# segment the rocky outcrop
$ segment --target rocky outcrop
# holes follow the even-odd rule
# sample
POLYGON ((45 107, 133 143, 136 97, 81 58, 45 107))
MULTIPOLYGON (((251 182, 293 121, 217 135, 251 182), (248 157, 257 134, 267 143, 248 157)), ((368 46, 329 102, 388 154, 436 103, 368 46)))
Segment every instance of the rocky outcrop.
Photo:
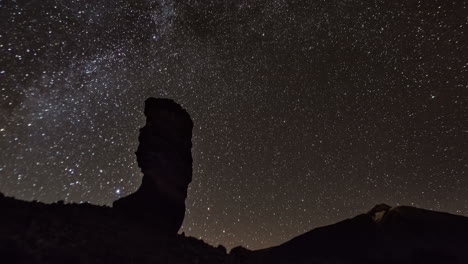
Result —
POLYGON ((115 213, 114 209, 110 207, 87 204, 65 204, 61 202, 53 204, 47 204, 17 200, 13 198, 3 197, 0 193, 0 263, 11 264, 68 264, 139 263, 195 263, 218 264, 227 263, 228 256, 224 248, 211 246, 198 239, 181 234, 168 237, 157 235, 153 232, 148 232, 148 226, 137 223, 126 217, 115 213))
POLYGON ((148 226, 137 224, 122 215, 117 214, 114 208, 84 204, 48 204, 22 201, 0 195, 0 263, 159 263, 215 263, 219 264, 298 263, 341 263, 345 264, 364 263, 407 264, 456 263, 463 264, 468 263, 466 252, 468 245, 468 218, 449 214, 405 206, 393 207, 382 205, 376 206, 371 211, 329 226, 317 228, 276 247, 255 251, 251 251, 241 247, 234 248, 228 255, 222 245, 215 248, 195 238, 187 237, 183 234, 168 237, 155 235, 148 231, 148 226))
POLYGON ((146 125, 140 129, 139 144, 136 154, 138 164, 144 174, 140 188, 134 193, 115 202, 112 207, 92 205, 87 203, 81 204, 64 204, 62 200, 53 204, 23 201, 8 197, 0 193, 0 263, 226 263, 228 256, 224 247, 215 248, 197 239, 177 234, 185 215, 185 199, 187 195, 187 188, 192 179, 191 137, 193 124, 188 113, 172 100, 149 98, 145 102, 146 125))
POLYGON ((65 204, 61 202, 50 204, 22 201, 0 195, 0 263, 204 263, 231 264, 270 263, 395 263, 402 264, 425 263, 468 263, 468 218, 460 216, 405 206, 392 207, 381 203, 368 212, 331 225, 317 228, 275 247, 254 251, 239 247, 235 248, 228 254, 223 246, 213 247, 197 239, 176 234, 184 218, 187 188, 192 176, 191 138, 193 124, 188 113, 172 100, 149 98, 145 103, 146 125, 140 129, 139 146, 136 152, 138 164, 144 176, 140 187, 135 193, 116 201, 113 208, 88 204, 65 204))
POLYGON ((171 235, 176 234, 183 222, 185 211, 185 200, 187 196, 187 188, 192 179, 192 169, 191 142, 193 123, 189 115, 180 105, 169 99, 162 99, 150 98, 145 101, 144 113, 146 117, 146 125, 140 129, 139 144, 136 153, 138 164, 143 174, 142 184, 136 192, 113 203, 113 207, 123 214, 133 217, 138 221, 144 221, 156 231, 171 235))

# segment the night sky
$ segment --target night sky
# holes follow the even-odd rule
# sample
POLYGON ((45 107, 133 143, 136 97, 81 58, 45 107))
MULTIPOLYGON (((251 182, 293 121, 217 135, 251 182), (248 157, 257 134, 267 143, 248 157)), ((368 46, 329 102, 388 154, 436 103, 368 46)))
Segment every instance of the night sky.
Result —
POLYGON ((468 216, 468 41, 468 2, 463 0, 397 1, 271 1, 73 0, 0 0, 0 192, 25 200, 81 202, 110 205, 114 200, 134 192, 142 178, 134 153, 138 144, 138 129, 144 125, 143 102, 149 96, 172 98, 190 112, 195 124, 193 140, 194 173, 187 200, 187 210, 182 231, 215 245, 222 244, 229 248, 239 245, 254 249, 276 245, 316 227, 333 223, 369 210, 378 203, 411 205, 468 216))

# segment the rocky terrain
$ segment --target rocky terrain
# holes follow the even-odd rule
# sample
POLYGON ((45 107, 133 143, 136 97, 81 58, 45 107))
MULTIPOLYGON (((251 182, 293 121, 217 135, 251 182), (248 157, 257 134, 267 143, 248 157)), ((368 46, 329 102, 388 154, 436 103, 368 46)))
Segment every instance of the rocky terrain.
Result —
POLYGON ((215 248, 200 240, 182 235, 161 235, 158 227, 144 224, 135 219, 123 217, 110 207, 99 206, 87 204, 65 204, 61 203, 49 204, 21 201, 11 198, 0 196, 0 263, 112 263, 226 263, 226 249, 222 247, 215 248))
POLYGON ((332 225, 314 229, 281 245, 263 250, 251 251, 241 247, 235 248, 228 254, 223 246, 213 247, 196 238, 187 237, 183 234, 175 235, 161 235, 157 229, 130 218, 122 218, 112 208, 87 204, 65 204, 61 203, 49 204, 21 201, 0 195, 0 263, 225 263, 229 264, 240 263, 378 263, 387 264, 422 263, 446 263, 463 264, 468 263, 468 218, 460 216, 405 206, 393 207, 379 205, 368 212, 332 225))
POLYGON ((191 139, 193 124, 188 113, 172 100, 149 98, 145 102, 146 125, 140 129, 139 146, 136 152, 138 164, 143 174, 142 184, 136 192, 114 202, 113 207, 100 206, 88 204, 66 204, 59 202, 52 204, 22 201, 0 194, 0 263, 208 263, 378 263, 382 264, 397 263, 457 263, 468 264, 468 218, 461 216, 404 206, 393 207, 383 204, 378 205, 368 212, 332 225, 314 229, 283 244, 271 248, 253 251, 240 247, 235 248, 228 254, 223 246, 213 247, 200 240, 177 233, 184 219, 187 188, 192 179, 191 139))
POLYGON ((98 206, 89 204, 64 204, 60 202, 53 204, 20 201, 0 195, 0 263, 222 263, 226 257, 226 251, 223 247, 215 248, 193 238, 188 238, 177 233, 184 219, 187 188, 192 179, 192 169, 191 142, 193 123, 189 115, 180 105, 169 99, 148 98, 145 102, 144 113, 146 117, 146 125, 140 129, 139 146, 136 152, 138 164, 143 174, 142 184, 136 192, 113 203, 113 207, 98 206))

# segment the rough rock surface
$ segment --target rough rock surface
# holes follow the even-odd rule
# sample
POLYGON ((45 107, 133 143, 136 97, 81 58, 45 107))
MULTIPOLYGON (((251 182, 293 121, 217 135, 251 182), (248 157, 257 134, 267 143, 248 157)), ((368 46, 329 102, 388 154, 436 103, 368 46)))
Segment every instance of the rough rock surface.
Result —
POLYGON ((146 221, 158 231, 169 234, 176 234, 183 222, 185 211, 185 200, 187 196, 187 188, 192 179, 192 169, 191 142, 193 123, 189 115, 180 105, 169 99, 148 98, 145 102, 146 125, 140 129, 139 146, 136 153, 138 164, 144 176, 140 187, 135 193, 114 202, 113 206, 117 211, 134 217, 140 221, 146 221))

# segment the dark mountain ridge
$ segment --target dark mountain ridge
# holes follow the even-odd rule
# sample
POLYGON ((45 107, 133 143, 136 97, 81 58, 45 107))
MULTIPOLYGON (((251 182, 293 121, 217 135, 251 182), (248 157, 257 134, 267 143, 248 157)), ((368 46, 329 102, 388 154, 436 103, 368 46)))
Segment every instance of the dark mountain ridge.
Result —
POLYGON ((254 252, 255 257, 266 263, 468 263, 468 221, 467 217, 438 212, 407 206, 391 207, 381 203, 367 213, 327 226, 314 229, 287 242, 278 246, 254 252))
POLYGON ((213 247, 197 239, 177 234, 185 215, 185 202, 188 186, 192 179, 191 139, 193 123, 188 113, 179 105, 168 99, 149 98, 145 102, 146 125, 140 129, 139 146, 136 152, 138 164, 143 174, 142 184, 136 192, 114 202, 113 207, 100 206, 88 204, 65 204, 61 202, 50 204, 22 201, 7 197, 0 193, 0 263, 229 263, 409 263, 468 263, 468 218, 464 217, 405 206, 391 207, 384 204, 378 205, 368 212, 332 225, 314 229, 281 245, 266 249, 253 251, 240 247, 235 248, 228 254, 223 246, 213 247))
POLYGON ((317 228, 275 247, 254 251, 239 247, 235 248, 228 254, 223 246, 214 247, 196 238, 187 237, 183 234, 175 235, 163 235, 156 228, 132 218, 126 218, 110 207, 87 204, 63 204, 62 202, 50 204, 17 200, 0 194, 0 263, 319 263, 379 263, 383 264, 396 263, 447 263, 464 264, 468 263, 468 217, 404 206, 392 207, 385 205, 378 205, 368 212, 332 225, 317 228))

